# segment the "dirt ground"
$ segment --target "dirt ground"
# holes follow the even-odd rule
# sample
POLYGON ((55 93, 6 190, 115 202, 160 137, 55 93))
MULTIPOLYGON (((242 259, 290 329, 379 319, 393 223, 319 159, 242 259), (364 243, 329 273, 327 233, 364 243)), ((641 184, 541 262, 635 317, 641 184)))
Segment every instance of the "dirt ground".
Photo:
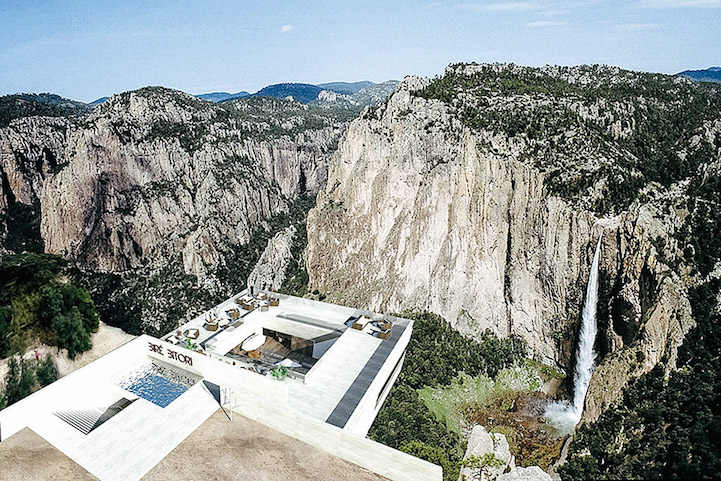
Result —
POLYGON ((0 479, 31 481, 62 480, 78 480, 89 481, 98 479, 92 475, 34 432, 27 427, 0 443, 0 479))
MULTIPOLYGON (((62 351, 58 355, 58 348, 37 342, 30 345, 22 357, 26 359, 35 359, 35 350, 37 350, 39 356, 44 359, 48 354, 52 357, 55 363, 59 377, 63 377, 77 369, 86 365, 136 337, 126 333, 118 328, 109 326, 100 322, 98 331, 91 336, 92 348, 87 352, 77 355, 74 360, 68 359, 66 351, 62 351)), ((7 369, 8 358, 0 361, 0 380, 4 380, 7 369)))
POLYGON ((332 481, 377 481, 386 479, 364 469, 258 423, 235 414, 231 423, 220 409, 144 477, 144 481, 157 481, 171 479, 225 480, 250 479, 257 481, 327 480, 332 481))

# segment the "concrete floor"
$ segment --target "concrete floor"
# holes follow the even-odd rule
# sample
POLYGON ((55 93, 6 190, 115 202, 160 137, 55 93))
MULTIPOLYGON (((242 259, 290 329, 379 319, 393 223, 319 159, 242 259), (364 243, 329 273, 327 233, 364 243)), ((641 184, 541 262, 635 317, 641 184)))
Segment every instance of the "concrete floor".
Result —
POLYGON ((222 411, 218 410, 205 422, 141 479, 148 481, 157 481, 171 479, 210 479, 220 481, 226 480, 249 479, 256 481, 329 480, 346 481, 377 481, 385 479, 358 466, 343 460, 258 423, 236 414, 231 423, 222 411))
POLYGON ((24 428, 0 444, 0 479, 30 481, 63 480, 78 480, 89 481, 98 479, 92 475, 30 429, 24 428))

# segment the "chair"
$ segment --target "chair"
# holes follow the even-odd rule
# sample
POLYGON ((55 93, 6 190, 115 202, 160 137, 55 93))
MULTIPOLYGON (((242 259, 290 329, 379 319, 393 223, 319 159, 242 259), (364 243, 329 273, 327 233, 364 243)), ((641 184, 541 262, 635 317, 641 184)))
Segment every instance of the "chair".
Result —
POLYGON ((244 303, 240 306, 245 310, 249 311, 253 311, 255 309, 255 305, 252 303, 244 303))
POLYGON ((272 307, 278 307, 280 299, 277 297, 271 297, 269 301, 269 305, 272 307))
POLYGON ((189 339, 195 340, 199 337, 200 331, 197 329, 192 328, 194 329, 189 329, 184 332, 185 337, 189 339))
POLYGON ((392 328, 385 330, 379 332, 377 336, 379 339, 386 340, 390 339, 392 335, 392 328))
POLYGON ((204 328, 208 331, 217 331, 218 327, 218 323, 215 322, 211 323, 209 322, 204 325, 204 328))
POLYGON ((352 325, 352 328, 358 330, 363 330, 364 326, 365 328, 366 322, 362 319, 364 318, 359 318, 354 321, 352 325))

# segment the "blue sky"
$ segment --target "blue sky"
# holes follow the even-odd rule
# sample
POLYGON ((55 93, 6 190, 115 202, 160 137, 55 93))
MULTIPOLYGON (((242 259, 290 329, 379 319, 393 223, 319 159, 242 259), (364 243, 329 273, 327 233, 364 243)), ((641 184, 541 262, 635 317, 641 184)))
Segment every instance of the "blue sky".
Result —
POLYGON ((408 74, 431 76, 441 73, 447 64, 458 61, 511 62, 525 65, 603 63, 634 69, 669 73, 721 64, 721 0, 587 0, 389 1, 342 0, 330 1, 296 0, 230 1, 84 1, 0 0, 0 94, 48 91, 87 102, 102 96, 150 85, 163 85, 193 93, 247 90, 253 92, 270 83, 401 79, 408 74))

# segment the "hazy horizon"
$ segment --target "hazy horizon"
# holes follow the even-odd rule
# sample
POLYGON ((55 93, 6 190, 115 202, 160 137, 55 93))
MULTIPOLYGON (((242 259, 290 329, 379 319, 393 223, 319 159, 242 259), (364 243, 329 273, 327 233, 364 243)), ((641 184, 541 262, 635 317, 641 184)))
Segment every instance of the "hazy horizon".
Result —
POLYGON ((289 82, 309 83, 400 80, 406 75, 434 76, 442 73, 447 64, 462 61, 513 63, 534 66, 550 64, 567 65, 603 63, 629 69, 673 74, 686 69, 702 69, 721 64, 716 52, 708 46, 721 44, 721 0, 550 1, 394 2, 363 1, 347 4, 325 1, 302 4, 285 0, 269 3, 219 1, 207 2, 199 8, 188 1, 151 3, 134 0, 117 5, 99 1, 23 2, 13 0, 0 3, 0 95, 24 92, 48 92, 87 102, 116 93, 156 84, 193 93, 257 91, 266 85, 289 82))

